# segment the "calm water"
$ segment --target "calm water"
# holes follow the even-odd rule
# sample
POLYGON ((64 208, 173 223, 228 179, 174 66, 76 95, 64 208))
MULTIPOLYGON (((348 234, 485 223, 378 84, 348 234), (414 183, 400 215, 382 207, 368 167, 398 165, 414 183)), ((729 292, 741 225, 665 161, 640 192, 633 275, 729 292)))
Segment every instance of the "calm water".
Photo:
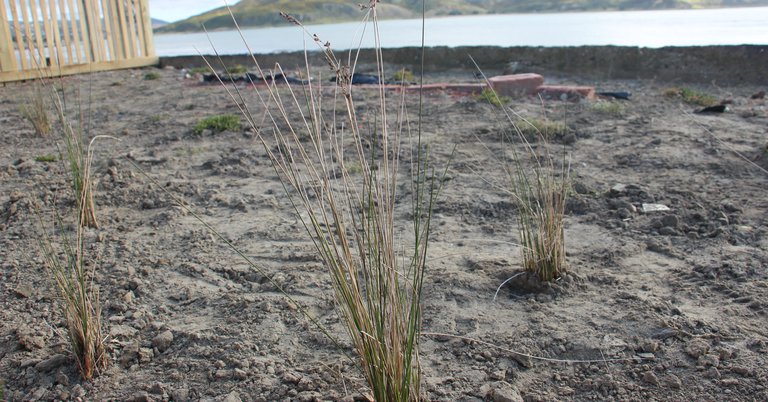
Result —
MULTIPOLYGON (((480 45, 503 46, 563 46, 608 45, 649 47, 757 44, 768 45, 768 7, 726 9, 566 13, 556 14, 514 14, 433 18, 426 21, 426 46, 469 46, 480 45)), ((276 28, 246 29, 243 33, 253 53, 261 53, 303 50, 305 45, 312 50, 317 48, 295 25, 276 28)), ((370 25, 365 32, 360 22, 309 26, 309 32, 320 36, 323 41, 330 41, 335 49, 357 48, 359 42, 364 47, 372 47, 374 43, 370 25)), ((213 49, 205 34, 199 33, 154 35, 157 53, 161 56, 211 54, 213 49)), ((420 46, 421 38, 421 20, 389 20, 380 22, 382 47, 420 46)), ((210 40, 220 54, 242 54, 248 51, 236 31, 220 31, 210 33, 210 40)))

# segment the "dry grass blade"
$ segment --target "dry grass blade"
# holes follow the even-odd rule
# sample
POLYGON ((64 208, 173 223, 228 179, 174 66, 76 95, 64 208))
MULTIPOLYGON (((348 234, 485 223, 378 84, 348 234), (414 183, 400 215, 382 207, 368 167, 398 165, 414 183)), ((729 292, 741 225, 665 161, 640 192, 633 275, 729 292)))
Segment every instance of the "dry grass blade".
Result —
MULTIPOLYGON (((413 209, 412 232, 404 234, 395 214, 401 153, 401 130, 409 124, 391 124, 383 86, 378 91, 378 110, 370 117, 367 131, 362 130, 355 105, 351 78, 355 67, 351 51, 348 65, 343 65, 335 55, 330 45, 305 31, 310 39, 319 46, 336 78, 336 84, 330 92, 318 84, 309 84, 298 90, 287 85, 284 90, 273 81, 265 90, 256 92, 266 120, 271 122, 274 135, 269 138, 259 136, 286 190, 297 215, 303 223, 329 273, 338 307, 358 356, 364 375, 376 401, 414 401, 420 398, 420 372, 417 349, 421 325, 421 301, 432 207, 439 186, 436 176, 427 172, 427 154, 418 139, 419 148, 410 154, 413 209), (406 237, 409 246, 402 246, 406 237)), ((231 97, 255 132, 261 132, 241 93, 225 85, 231 97)), ((373 20, 374 34, 378 46, 376 0, 367 5, 365 21, 373 20)), ((285 15, 288 21, 304 29, 298 19, 285 15)), ((378 72, 384 75, 379 49, 378 72)), ((260 74, 266 76, 254 57, 254 64, 260 74)), ((307 63, 307 76, 313 76, 307 63)))
POLYGON ((54 226, 58 231, 60 243, 56 243, 46 229, 41 219, 42 234, 38 239, 46 265, 50 272, 58 291, 61 310, 67 325, 67 332, 71 347, 83 379, 90 380, 108 364, 104 339, 102 335, 101 313, 98 290, 93 281, 93 272, 87 267, 84 243, 84 228, 80 225, 76 225, 74 240, 65 233, 65 225, 60 216, 56 214, 54 226))

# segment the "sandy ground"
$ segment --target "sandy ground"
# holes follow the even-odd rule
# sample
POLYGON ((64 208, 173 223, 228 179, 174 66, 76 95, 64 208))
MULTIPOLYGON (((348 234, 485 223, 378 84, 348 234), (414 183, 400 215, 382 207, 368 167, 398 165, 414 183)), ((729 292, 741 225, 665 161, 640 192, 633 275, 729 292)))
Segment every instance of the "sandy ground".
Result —
MULTIPOLYGON (((669 84, 647 81, 586 82, 574 77, 547 79, 550 83, 595 84, 599 90, 632 91, 632 99, 611 110, 594 101, 568 102, 518 98, 509 105, 525 116, 544 116, 566 123, 572 131, 553 143, 553 152, 570 156, 574 191, 569 202, 566 228, 569 275, 553 285, 535 288, 513 280, 492 300, 498 284, 520 271, 515 209, 509 196, 496 187, 506 182, 498 157, 521 145, 499 141, 505 125, 488 103, 469 97, 433 91, 426 96, 423 127, 437 165, 444 167, 455 144, 447 185, 437 204, 424 307, 424 330, 468 337, 498 346, 443 336, 423 336, 421 346, 425 398, 443 401, 664 400, 686 401, 768 400, 768 259, 766 173, 746 160, 768 169, 768 103, 749 98, 762 87, 697 87, 717 97, 733 101, 728 112, 714 115, 691 114, 695 107, 660 94, 669 84), (643 203, 666 204, 670 211, 643 213, 643 203), (548 359, 587 361, 564 362, 522 357, 512 350, 548 359)), ((142 79, 149 70, 110 72, 67 78, 64 82, 71 106, 76 88, 91 120, 90 134, 115 136, 96 145, 96 201, 101 228, 87 233, 96 268, 112 365, 93 382, 81 383, 62 334, 64 326, 36 243, 40 229, 34 209, 40 207, 46 220, 53 202, 62 210, 73 206, 62 162, 36 161, 39 156, 58 153, 53 139, 37 136, 18 110, 33 91, 29 82, 0 87, 0 379, 7 400, 113 400, 300 401, 360 399, 366 390, 360 372, 330 341, 312 327, 262 275, 254 271, 127 162, 133 159, 166 190, 188 201, 213 226, 264 268, 349 348, 332 299, 328 277, 296 217, 263 150, 251 130, 194 135, 191 128, 201 117, 237 112, 221 87, 183 79, 181 71, 166 69, 153 81, 142 79)), ((362 115, 372 105, 375 91, 355 90, 362 115)), ((473 80, 471 72, 427 79, 473 80)), ((409 94, 407 101, 414 116, 416 99, 409 94)))

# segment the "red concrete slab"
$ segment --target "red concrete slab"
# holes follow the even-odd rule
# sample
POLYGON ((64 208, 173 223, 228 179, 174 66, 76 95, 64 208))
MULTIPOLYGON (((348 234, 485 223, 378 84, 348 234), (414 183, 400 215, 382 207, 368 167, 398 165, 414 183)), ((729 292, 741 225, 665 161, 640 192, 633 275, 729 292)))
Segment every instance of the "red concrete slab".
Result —
POLYGON ((535 94, 538 87, 542 86, 544 82, 544 78, 541 75, 530 73, 520 74, 497 76, 489 78, 488 80, 491 86, 499 96, 509 96, 511 97, 530 94, 535 94))

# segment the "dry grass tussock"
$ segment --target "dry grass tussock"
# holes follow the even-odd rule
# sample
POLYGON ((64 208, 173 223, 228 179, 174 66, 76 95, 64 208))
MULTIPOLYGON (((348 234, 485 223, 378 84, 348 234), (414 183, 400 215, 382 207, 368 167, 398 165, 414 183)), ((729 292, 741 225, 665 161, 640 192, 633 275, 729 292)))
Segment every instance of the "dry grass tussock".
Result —
MULTIPOLYGON (((421 386, 418 346, 421 329, 421 302, 433 202, 439 188, 439 175, 428 171, 426 147, 421 143, 420 133, 410 133, 405 101, 401 99, 394 117, 389 109, 383 86, 378 89, 378 108, 361 125, 355 104, 351 79, 355 69, 355 53, 351 51, 346 64, 337 58, 330 45, 309 34, 295 17, 284 15, 287 20, 300 27, 319 46, 336 78, 332 88, 323 88, 320 81, 297 88, 289 85, 287 91, 279 91, 277 82, 268 83, 266 91, 257 91, 260 104, 249 106, 236 86, 231 87, 222 82, 250 126, 257 133, 289 196, 297 217, 301 220, 329 274, 340 315, 345 323, 365 378, 376 401, 414 401, 420 399, 421 386), (405 191, 412 201, 412 222, 398 222, 395 212, 399 191, 405 191), (401 174, 401 164, 409 164, 408 174, 401 174), (267 122, 268 130, 261 130, 261 122, 267 122), (399 180, 410 184, 403 190, 399 180), (402 144, 410 144, 414 149, 405 149, 402 144)), ((378 45, 376 1, 371 1, 366 7, 364 23, 371 24, 378 45)), ((378 51, 378 74, 383 77, 383 64, 378 51)), ((257 60, 252 58, 259 75, 266 77, 257 60)), ((313 76, 307 63, 306 77, 313 76)), ((277 65, 275 73, 284 73, 277 65)))
POLYGON ((106 354, 105 339, 102 333, 101 312, 98 289, 93 282, 93 269, 88 266, 86 250, 84 246, 84 228, 80 225, 76 225, 76 232, 73 238, 65 232, 65 224, 57 214, 54 226, 59 232, 56 241, 46 228, 41 220, 42 233, 38 239, 46 265, 52 276, 58 292, 61 310, 67 325, 67 336, 83 379, 90 380, 107 366, 108 358, 106 354))
POLYGON ((65 222, 60 213, 54 212, 52 222, 45 223, 43 217, 39 215, 41 229, 38 240, 45 264, 51 274, 63 317, 67 327, 67 334, 74 356, 83 379, 90 380, 108 365, 108 360, 102 328, 98 288, 94 282, 94 268, 90 263, 84 242, 84 232, 89 227, 96 227, 91 174, 93 155, 93 145, 96 140, 106 136, 97 136, 91 139, 88 145, 84 144, 86 131, 83 127, 85 120, 81 110, 77 129, 68 117, 63 88, 58 91, 41 76, 35 87, 35 98, 40 100, 36 102, 45 105, 43 93, 48 93, 58 122, 53 128, 59 131, 60 139, 57 144, 70 177, 74 198, 74 235, 68 228, 73 226, 65 222))
MULTIPOLYGON (((500 117, 508 122, 512 132, 505 132, 504 137, 509 140, 511 157, 499 162, 504 169, 508 178, 508 184, 499 186, 511 196, 518 209, 518 228, 524 269, 546 282, 559 278, 567 269, 565 249, 564 221, 570 171, 570 167, 567 161, 555 161, 550 152, 549 140, 566 132, 567 128, 565 124, 544 119, 531 119, 522 117, 509 108, 502 105, 496 105, 496 110, 501 112, 500 117), (519 152, 512 144, 522 143, 523 151, 519 152), (533 141, 539 144, 537 148, 543 150, 543 155, 532 146, 533 141)), ((488 94, 490 98, 498 97, 494 94, 488 94)))

